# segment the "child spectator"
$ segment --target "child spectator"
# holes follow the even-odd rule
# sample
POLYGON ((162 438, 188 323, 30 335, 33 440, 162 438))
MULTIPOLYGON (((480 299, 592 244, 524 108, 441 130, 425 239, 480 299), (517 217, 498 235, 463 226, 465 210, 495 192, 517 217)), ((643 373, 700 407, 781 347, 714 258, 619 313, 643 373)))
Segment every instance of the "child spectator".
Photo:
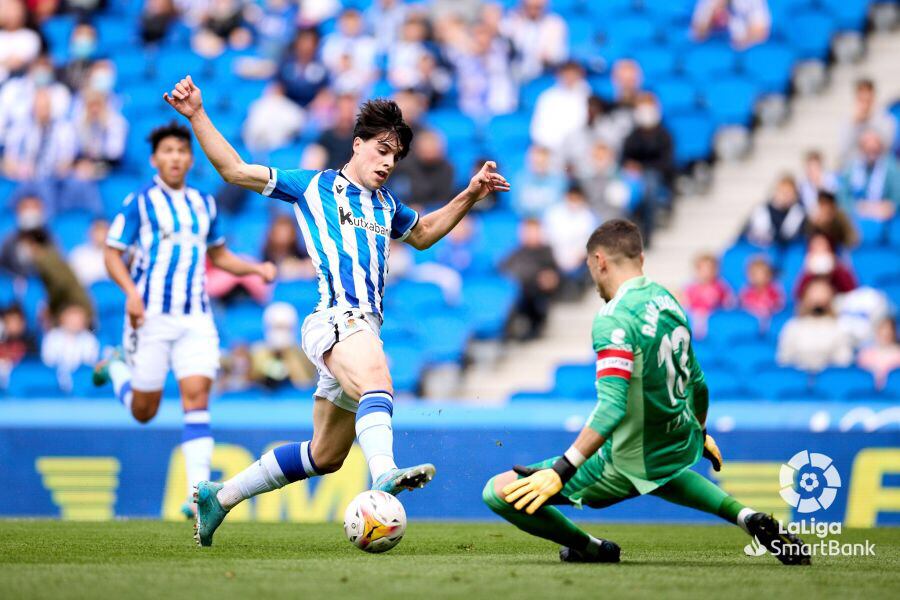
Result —
POLYGON ((793 367, 816 373, 830 366, 849 366, 853 359, 853 342, 851 336, 841 328, 835 315, 833 306, 835 290, 827 277, 817 277, 812 279, 804 289, 801 301, 798 306, 797 315, 786 323, 779 336, 777 352, 777 361, 779 365, 793 367))
POLYGON ((797 186, 793 177, 789 175, 784 175, 779 178, 771 199, 766 203, 756 207, 750 216, 744 230, 744 235, 750 242, 761 246, 780 245, 787 245, 802 238, 806 220, 806 212, 799 200, 799 194, 797 186))
POLYGON ((785 305, 785 294, 780 284, 774 281, 773 269, 769 262, 763 257, 756 257, 749 262, 747 269, 747 283, 740 292, 740 305, 744 310, 762 320, 767 320, 773 315, 781 311, 785 305))
POLYGON ((805 289, 809 282, 817 278, 823 277, 829 280, 836 293, 843 294, 851 291, 857 288, 857 281, 849 267, 838 258, 833 247, 827 237, 822 234, 815 234, 810 239, 804 261, 804 265, 795 290, 795 297, 800 298, 804 295, 805 289))
POLYGON ((685 306, 694 320, 694 326, 698 331, 698 333, 705 332, 706 321, 711 313, 717 310, 733 308, 734 302, 733 292, 725 281, 720 277, 718 260, 713 254, 701 254, 694 259, 694 281, 685 288, 684 294, 685 306))
POLYGON ((900 368, 900 343, 897 338, 896 322, 892 318, 888 317, 881 320, 876 327, 874 343, 860 350, 857 362, 858 366, 872 373, 875 379, 876 389, 883 389, 888 376, 891 372, 900 368))
POLYGON ((88 237, 87 241, 73 248, 68 257, 68 262, 83 287, 88 288, 95 282, 109 279, 104 260, 104 250, 106 246, 106 239, 109 226, 107 221, 103 219, 96 219, 92 223, 88 232, 88 237))
POLYGON ((41 348, 41 359, 46 365, 57 369, 60 386, 64 389, 71 389, 71 374, 82 365, 93 366, 99 358, 99 343, 96 337, 88 330, 89 322, 89 315, 81 305, 68 305, 59 313, 58 325, 49 331, 44 338, 41 348))

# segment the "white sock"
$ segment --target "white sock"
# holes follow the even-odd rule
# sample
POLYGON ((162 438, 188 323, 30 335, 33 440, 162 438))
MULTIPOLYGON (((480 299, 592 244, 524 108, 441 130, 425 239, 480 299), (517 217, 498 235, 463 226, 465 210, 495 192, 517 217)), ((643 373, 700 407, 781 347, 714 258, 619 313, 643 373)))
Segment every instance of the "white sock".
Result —
POLYGON ((744 507, 739 513, 737 517, 737 525, 742 529, 743 529, 749 536, 750 532, 746 524, 746 519, 758 512, 748 507, 744 507))
POLYGON ((362 395, 360 399, 355 428, 359 444, 366 458, 373 481, 377 480, 383 473, 396 468, 393 455, 392 411, 393 405, 393 396, 387 391, 371 391, 362 395))
POLYGON ((114 390, 116 396, 130 413, 132 402, 131 375, 131 369, 127 364, 119 360, 112 360, 108 367, 108 371, 114 390))
POLYGON ((230 479, 223 483, 223 488, 217 492, 217 498, 225 509, 229 510, 242 501, 258 494, 278 489, 289 483, 278 464, 273 451, 269 451, 258 460, 230 479))
POLYGON ((194 487, 201 481, 206 481, 210 480, 211 461, 214 445, 210 427, 210 412, 204 409, 186 412, 184 416, 184 423, 181 447, 184 455, 188 487, 188 496, 191 497, 194 487))

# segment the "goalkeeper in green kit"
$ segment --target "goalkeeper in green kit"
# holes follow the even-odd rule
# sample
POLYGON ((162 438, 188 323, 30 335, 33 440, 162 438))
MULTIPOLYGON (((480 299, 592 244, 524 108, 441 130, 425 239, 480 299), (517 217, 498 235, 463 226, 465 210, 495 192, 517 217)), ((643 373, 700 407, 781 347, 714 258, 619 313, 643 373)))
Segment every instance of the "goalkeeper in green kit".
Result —
POLYGON ((638 227, 626 220, 611 220, 598 227, 587 242, 588 267, 600 294, 607 302, 594 320, 592 336, 597 359, 597 404, 576 440, 563 455, 526 467, 520 466, 492 478, 485 487, 482 498, 493 511, 527 533, 561 544, 560 557, 565 562, 619 562, 620 548, 613 542, 589 536, 551 504, 602 508, 639 495, 650 494, 718 516, 742 528, 786 564, 809 564, 809 549, 796 535, 780 532, 779 524, 770 516, 744 506, 703 476, 689 469, 705 456, 718 472, 723 461, 714 439, 705 432, 709 392, 691 346, 691 334, 683 308, 666 289, 643 276, 643 247, 638 227))

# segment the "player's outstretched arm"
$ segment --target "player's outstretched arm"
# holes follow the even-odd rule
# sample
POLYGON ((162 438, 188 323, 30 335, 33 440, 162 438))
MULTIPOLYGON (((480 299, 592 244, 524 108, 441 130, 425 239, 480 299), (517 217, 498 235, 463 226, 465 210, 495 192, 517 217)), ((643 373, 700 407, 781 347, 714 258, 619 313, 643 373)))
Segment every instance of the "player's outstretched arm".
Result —
MULTIPOLYGON (((589 425, 584 427, 572 446, 549 468, 536 471, 523 478, 512 482, 503 488, 502 492, 507 503, 513 504, 516 510, 524 510, 528 514, 533 514, 548 500, 561 491, 564 486, 575 474, 586 458, 597 453, 606 439, 589 425)), ((520 467, 515 467, 516 471, 521 473, 520 467)))
POLYGON ((226 182, 260 193, 264 190, 270 179, 270 168, 260 165, 247 164, 215 127, 203 107, 201 91, 189 75, 176 84, 171 93, 165 93, 163 99, 177 111, 188 119, 204 153, 226 182))
POLYGON ((238 276, 251 275, 257 275, 268 283, 273 282, 277 275, 277 268, 272 262, 254 262, 245 260, 232 253, 223 243, 222 245, 214 246, 208 248, 207 253, 213 265, 228 272, 238 276))
POLYGON ((443 207, 422 217, 405 240, 410 245, 421 250, 426 249, 441 239, 460 222, 476 203, 486 197, 489 193, 497 191, 509 191, 510 185, 502 175, 496 172, 496 162, 488 161, 470 181, 466 189, 459 194, 443 207))

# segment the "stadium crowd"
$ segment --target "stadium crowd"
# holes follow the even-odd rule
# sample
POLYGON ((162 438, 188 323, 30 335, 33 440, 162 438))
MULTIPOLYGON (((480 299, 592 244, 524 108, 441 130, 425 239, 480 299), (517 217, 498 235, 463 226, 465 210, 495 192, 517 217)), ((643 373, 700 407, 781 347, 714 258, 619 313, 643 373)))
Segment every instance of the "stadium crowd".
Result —
MULTIPOLYGON (((397 168, 388 185, 399 198, 423 211, 449 199, 487 157, 496 158, 513 185, 513 193, 483 201, 478 211, 431 251, 415 255, 402 245, 392 247, 390 274, 402 303, 431 287, 456 324, 466 323, 459 346, 471 336, 529 339, 540 335, 552 301, 578 298, 585 285, 583 239, 602 220, 623 215, 637 220, 649 245, 658 220, 677 208, 676 179, 696 161, 710 159, 714 102, 702 109, 673 100, 673 87, 653 86, 660 56, 637 54, 658 42, 691 54, 720 48, 734 60, 769 40, 780 21, 764 0, 739 2, 729 11, 720 0, 679 1, 665 9, 648 2, 504 1, 303 0, 131 0, 0 0, 0 199, 8 209, 0 221, 0 304, 5 305, 0 333, 0 382, 9 381, 18 364, 39 359, 57 371, 62 390, 80 389, 70 376, 97 360, 101 346, 118 345, 122 319, 121 301, 106 279, 102 251, 107 225, 126 195, 149 180, 146 133, 172 116, 160 96, 173 79, 190 69, 221 128, 247 158, 288 168, 340 168, 348 158, 356 107, 367 96, 392 96, 416 133, 412 152, 397 168), (496 305, 498 326, 470 325, 477 277, 498 279, 496 269, 514 283, 512 298, 496 305), (599 24, 623 14, 621 32, 603 30, 607 43, 600 44, 599 24)), ((720 281, 716 257, 698 259, 698 280, 684 294, 701 331, 706 315, 737 306, 772 322, 794 304, 777 286, 787 283, 778 257, 792 254, 795 242, 810 239, 804 274, 796 289, 798 316, 785 327, 778 359, 801 367, 794 358, 814 330, 809 318, 833 319, 829 295, 856 287, 855 275, 841 262, 856 242, 855 219, 889 222, 900 191, 891 150, 897 123, 874 109, 874 89, 861 87, 858 111, 842 142, 842 171, 830 174, 817 154, 809 154, 801 180, 785 177, 747 225, 746 243, 776 250, 749 265, 749 287, 720 281)), ((238 251, 276 262, 280 273, 275 289, 210 268, 207 285, 220 319, 227 315, 222 391, 310 386, 314 371, 292 342, 308 305, 286 292, 312 280, 311 262, 286 207, 264 203, 235 188, 224 186, 200 157, 189 182, 214 192, 230 228, 229 242, 238 251)), ((848 343, 835 334, 835 351, 816 365, 846 363, 864 338, 848 343)), ((464 347, 424 354, 436 361, 462 362, 464 347)), ((429 360, 419 357, 404 389, 412 392, 429 360)), ((860 364, 888 365, 883 352, 860 352, 860 364)), ((890 347, 888 323, 877 329, 881 346, 890 347)))

